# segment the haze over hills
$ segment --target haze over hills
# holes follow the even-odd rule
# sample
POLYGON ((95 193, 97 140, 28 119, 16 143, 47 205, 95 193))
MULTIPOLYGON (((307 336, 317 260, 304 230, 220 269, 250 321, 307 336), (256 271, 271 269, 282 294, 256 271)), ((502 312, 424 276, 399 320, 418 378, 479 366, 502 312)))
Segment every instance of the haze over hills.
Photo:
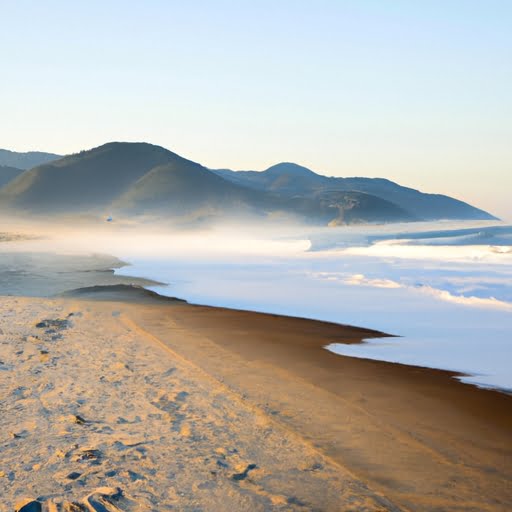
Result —
POLYGON ((148 215, 168 220, 204 221, 220 218, 287 218, 296 221, 325 225, 365 222, 388 222, 442 219, 494 219, 492 215, 448 196, 421 193, 384 179, 325 177, 294 163, 280 163, 262 172, 252 171, 212 170, 161 147, 145 143, 112 142, 93 149, 38 165, 7 180, 0 190, 0 208, 35 213, 55 214, 70 213, 89 213, 95 215, 139 216, 148 215))
POLYGON ((273 166, 262 172, 252 171, 233 171, 224 169, 214 171, 219 175, 237 184, 251 187, 258 190, 267 190, 285 196, 291 196, 315 193, 319 196, 323 193, 331 193, 335 191, 356 191, 372 195, 391 202, 408 212, 419 220, 458 219, 478 220, 483 219, 493 219, 493 216, 464 202, 444 195, 423 193, 417 190, 401 186, 387 179, 377 178, 351 177, 347 178, 322 176, 302 166, 291 163, 282 163, 273 166))
POLYGON ((51 153, 35 151, 25 152, 16 152, 3 149, 0 149, 0 166, 7 166, 25 170, 46 163, 56 160, 63 156, 51 153))

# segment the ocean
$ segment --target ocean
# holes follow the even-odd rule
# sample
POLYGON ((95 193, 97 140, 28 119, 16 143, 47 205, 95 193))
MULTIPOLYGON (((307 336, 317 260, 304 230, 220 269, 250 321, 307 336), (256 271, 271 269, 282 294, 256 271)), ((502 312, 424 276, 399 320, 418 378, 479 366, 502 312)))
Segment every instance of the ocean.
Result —
POLYGON ((115 271, 120 274, 149 278, 164 283, 150 288, 163 295, 176 296, 195 303, 304 317, 366 327, 396 335, 392 338, 374 339, 360 345, 330 344, 325 349, 344 355, 457 371, 465 374, 460 380, 469 384, 512 391, 512 227, 501 223, 437 222, 378 226, 356 226, 325 229, 295 229, 288 231, 251 234, 240 231, 201 234, 184 238, 171 235, 159 237, 159 250, 154 253, 149 247, 123 248, 122 253, 112 253, 131 264, 115 271))

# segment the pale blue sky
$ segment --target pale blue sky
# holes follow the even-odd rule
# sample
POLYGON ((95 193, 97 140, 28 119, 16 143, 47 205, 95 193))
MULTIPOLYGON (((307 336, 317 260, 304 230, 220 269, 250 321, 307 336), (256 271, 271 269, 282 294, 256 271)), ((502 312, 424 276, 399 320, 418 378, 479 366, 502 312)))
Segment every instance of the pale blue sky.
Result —
POLYGON ((261 169, 280 161, 294 161, 329 175, 357 175, 386 177, 422 190, 449 193, 512 220, 512 53, 512 0, 390 0, 156 1, 52 1, 0 0, 0 117, 0 147, 22 151, 36 149, 65 153, 96 146, 110 140, 137 140, 159 144, 210 167, 261 169))

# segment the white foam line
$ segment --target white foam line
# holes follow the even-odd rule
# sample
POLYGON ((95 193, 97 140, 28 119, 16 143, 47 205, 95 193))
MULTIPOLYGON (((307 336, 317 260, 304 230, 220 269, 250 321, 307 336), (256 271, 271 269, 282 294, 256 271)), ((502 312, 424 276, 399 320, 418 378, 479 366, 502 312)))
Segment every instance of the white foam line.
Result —
POLYGON ((333 281, 338 281, 344 284, 354 286, 365 286, 377 288, 390 288, 395 289, 399 288, 422 293, 443 301, 468 306, 498 309, 512 312, 512 303, 500 300, 493 297, 484 298, 473 296, 455 295, 447 290, 438 289, 428 285, 412 286, 388 279, 373 278, 369 278, 362 274, 356 274, 348 275, 341 273, 317 272, 310 275, 315 278, 333 281))

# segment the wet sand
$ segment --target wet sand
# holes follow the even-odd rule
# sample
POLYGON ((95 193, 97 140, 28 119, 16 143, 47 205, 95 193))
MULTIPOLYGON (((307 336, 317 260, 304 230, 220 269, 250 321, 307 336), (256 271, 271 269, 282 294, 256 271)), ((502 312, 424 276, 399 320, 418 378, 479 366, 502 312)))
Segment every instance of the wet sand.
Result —
POLYGON ((340 356, 323 349, 330 342, 356 342, 383 334, 358 328, 302 319, 217 308, 170 303, 162 306, 150 304, 125 307, 135 323, 227 386, 246 401, 298 435, 340 467, 348 469, 370 487, 386 496, 395 504, 409 510, 511 510, 512 501, 512 396, 461 383, 449 372, 340 356))
MULTIPOLYGON (((38 498, 41 505, 72 509, 72 501, 90 510, 329 510, 507 511, 512 509, 512 396, 460 383, 448 372, 338 356, 322 348, 332 342, 354 343, 383 333, 309 320, 199 306, 160 297, 139 288, 101 281, 96 273, 90 285, 104 285, 70 293, 58 299, 13 297, 0 297, 0 392, 2 396, 0 416, 0 510, 12 510, 21 500, 38 498)), ((65 288, 76 279, 71 272, 60 277, 60 288, 65 288)))

